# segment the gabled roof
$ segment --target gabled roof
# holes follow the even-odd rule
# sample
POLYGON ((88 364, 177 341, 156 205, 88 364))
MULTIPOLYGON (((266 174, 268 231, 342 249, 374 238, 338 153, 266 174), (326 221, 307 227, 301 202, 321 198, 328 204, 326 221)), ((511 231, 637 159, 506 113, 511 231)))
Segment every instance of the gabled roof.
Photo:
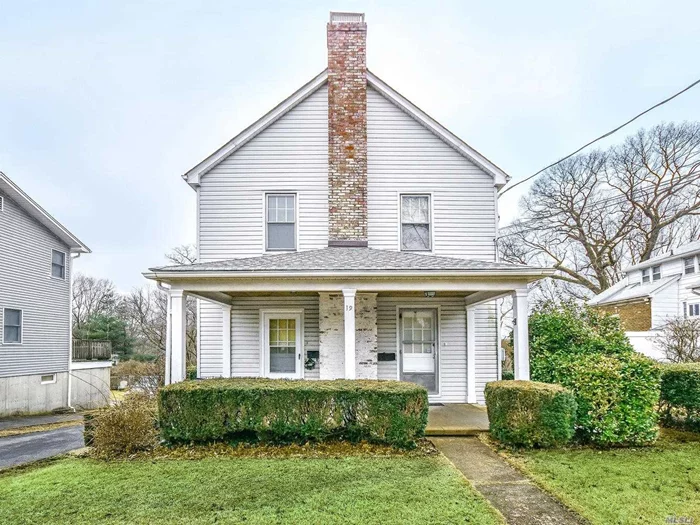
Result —
POLYGON ((313 250, 275 254, 202 263, 151 268, 147 277, 156 278, 165 276, 192 275, 226 275, 235 276, 255 274, 273 274, 281 276, 304 274, 322 275, 325 271, 337 276, 347 272, 373 275, 389 272, 393 275, 399 275, 403 272, 424 275, 449 273, 459 275, 501 276, 506 275, 523 277, 532 276, 539 278, 551 274, 553 270, 508 263, 470 260, 408 252, 349 247, 329 247, 313 250))
POLYGON ((655 266, 665 262, 677 259, 682 257, 686 257, 697 254, 700 254, 700 241, 694 241, 687 244, 680 246, 669 251, 653 257, 646 261, 641 262, 629 267, 624 270, 626 273, 632 271, 655 266))
MULTIPOLYGON (((325 70, 310 81, 266 114, 183 175, 184 179, 195 189, 198 185, 202 176, 231 154, 244 145, 327 83, 327 70, 325 70)), ((376 90, 384 97, 458 152, 494 178, 494 183, 498 188, 504 185, 511 179, 504 171, 405 98, 368 70, 367 75, 368 85, 376 90)))
POLYGON ((52 233, 69 247, 71 252, 86 253, 90 253, 90 249, 39 205, 11 180, 4 173, 0 172, 0 189, 9 198, 13 201, 29 215, 45 227, 52 233))
POLYGON ((618 282, 616 285, 604 291, 588 301, 588 305, 596 305, 626 302, 642 299, 651 298, 671 284, 678 281, 682 275, 677 274, 666 277, 647 283, 634 282, 630 283, 627 278, 618 282))

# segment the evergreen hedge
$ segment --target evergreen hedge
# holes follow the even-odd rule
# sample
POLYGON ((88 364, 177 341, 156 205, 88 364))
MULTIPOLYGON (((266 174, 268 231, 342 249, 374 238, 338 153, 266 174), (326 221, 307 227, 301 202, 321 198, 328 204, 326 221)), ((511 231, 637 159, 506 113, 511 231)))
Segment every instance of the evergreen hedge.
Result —
POLYGON ((428 399, 426 389, 415 384, 395 381, 354 380, 311 381, 253 378, 235 378, 187 381, 163 387, 159 393, 159 419, 162 438, 169 442, 203 442, 250 438, 264 442, 293 443, 316 442, 334 439, 383 443, 401 447, 411 447, 418 438, 423 438, 428 416, 428 399))
POLYGON ((562 305, 546 304, 530 316, 530 338, 531 376, 533 380, 559 384, 571 390, 577 400, 577 436, 580 441, 602 446, 636 445, 654 442, 658 435, 656 406, 659 399, 659 369, 655 362, 634 351, 621 328, 619 319, 603 312, 569 303, 562 305))
POLYGON ((675 364, 661 365, 661 384, 660 407, 663 423, 668 426, 680 426, 688 430, 700 431, 700 363, 675 364))
POLYGON ((531 447, 552 447, 561 446, 569 442, 574 434, 577 405, 573 393, 558 385, 529 381, 517 381, 505 380, 488 383, 485 388, 485 395, 490 425, 490 431, 494 438, 508 445, 531 447))

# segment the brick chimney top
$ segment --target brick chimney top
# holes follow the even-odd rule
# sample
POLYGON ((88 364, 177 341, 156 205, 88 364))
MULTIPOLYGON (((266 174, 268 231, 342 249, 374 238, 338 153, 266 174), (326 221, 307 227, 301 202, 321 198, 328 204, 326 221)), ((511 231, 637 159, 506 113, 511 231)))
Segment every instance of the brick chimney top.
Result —
POLYGON ((329 246, 367 246, 367 79, 366 56, 366 26, 363 13, 331 12, 327 30, 328 60, 328 109, 329 153, 328 166, 329 246))

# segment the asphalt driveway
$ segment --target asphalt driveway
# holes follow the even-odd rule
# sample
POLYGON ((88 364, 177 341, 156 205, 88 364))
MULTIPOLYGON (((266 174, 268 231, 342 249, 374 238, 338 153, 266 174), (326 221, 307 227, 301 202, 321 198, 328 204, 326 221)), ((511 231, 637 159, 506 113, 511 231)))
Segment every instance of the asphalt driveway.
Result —
POLYGON ((16 466, 62 454, 83 447, 83 425, 77 425, 45 431, 0 438, 0 469, 16 466))

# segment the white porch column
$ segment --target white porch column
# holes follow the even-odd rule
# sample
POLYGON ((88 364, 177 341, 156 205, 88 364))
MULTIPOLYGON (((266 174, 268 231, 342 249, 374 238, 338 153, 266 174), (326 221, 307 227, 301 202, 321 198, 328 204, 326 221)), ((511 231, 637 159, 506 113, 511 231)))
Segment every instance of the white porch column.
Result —
POLYGON ((182 290, 170 290, 171 304, 171 332, 172 336, 171 349, 171 383, 182 382, 186 376, 186 295, 182 290))
POLYGON ((222 305, 222 364, 222 377, 227 378, 231 378, 231 305, 222 305))
POLYGON ((165 385, 171 384, 171 365, 172 343, 172 301, 170 291, 167 295, 166 324, 165 357, 165 385))
POLYGON ((344 305, 344 357, 345 379, 356 379, 355 346, 355 301, 356 289, 343 289, 344 305))
POLYGON ((528 329, 528 293, 527 289, 519 289, 514 291, 513 296, 514 328, 514 375, 516 380, 530 380, 529 348, 528 329))
POLYGON ((467 403, 476 403, 476 366, 475 362, 476 346, 476 311, 474 306, 466 306, 467 326, 467 403))

